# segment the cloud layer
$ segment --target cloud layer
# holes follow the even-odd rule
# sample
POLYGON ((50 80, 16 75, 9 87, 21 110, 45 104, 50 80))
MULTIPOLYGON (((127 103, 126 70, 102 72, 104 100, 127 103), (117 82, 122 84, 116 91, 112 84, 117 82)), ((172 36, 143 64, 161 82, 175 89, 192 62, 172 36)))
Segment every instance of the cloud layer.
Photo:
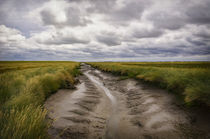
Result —
POLYGON ((0 0, 0 60, 66 60, 89 61, 135 61, 190 60, 210 60, 210 0, 147 0, 90 0, 18 0, 0 0))

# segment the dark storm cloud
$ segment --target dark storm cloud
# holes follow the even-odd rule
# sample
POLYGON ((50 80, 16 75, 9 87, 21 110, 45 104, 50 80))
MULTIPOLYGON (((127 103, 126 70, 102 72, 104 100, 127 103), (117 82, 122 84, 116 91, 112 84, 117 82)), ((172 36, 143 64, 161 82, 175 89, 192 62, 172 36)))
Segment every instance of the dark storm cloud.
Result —
POLYGON ((104 33, 97 36, 96 37, 97 40, 102 43, 107 45, 108 46, 114 46, 122 44, 121 43, 121 42, 120 38, 116 35, 112 33, 105 33, 104 31, 104 33))
POLYGON ((44 24, 47 25, 55 25, 56 27, 73 26, 84 26, 88 24, 89 23, 91 23, 91 20, 86 18, 87 17, 82 16, 80 10, 77 8, 72 7, 68 7, 64 12, 65 12, 66 20, 61 22, 57 21, 56 19, 57 13, 52 13, 51 11, 47 10, 45 10, 41 11, 41 17, 43 21, 44 24))
POLYGON ((104 50, 100 49, 97 49, 97 46, 93 47, 95 46, 91 46, 91 47, 81 49, 81 51, 91 54, 91 57, 96 58, 100 58, 107 57, 109 55, 110 56, 114 56, 110 53, 104 53, 104 50))
POLYGON ((47 11, 45 10, 40 13, 43 21, 45 23, 43 24, 49 25, 56 24, 55 17, 50 11, 47 11))
POLYGON ((195 38, 199 38, 205 40, 203 41, 207 40, 205 41, 210 41, 210 30, 209 32, 210 28, 209 27, 203 26, 202 27, 200 30, 198 30, 194 33, 193 34, 195 38))
POLYGON ((198 47, 200 46, 196 47, 192 47, 187 49, 186 48, 182 48, 179 46, 175 47, 167 48, 156 47, 144 48, 133 48, 133 51, 138 55, 145 55, 149 56, 153 55, 166 56, 172 56, 172 57, 180 55, 189 55, 187 56, 194 55, 209 55, 210 53, 210 48, 208 46, 198 47))
POLYGON ((155 55, 153 54, 158 55, 169 55, 174 56, 180 53, 182 50, 178 48, 165 48, 155 47, 151 47, 149 48, 135 48, 131 49, 137 54, 146 55, 150 56, 148 55, 155 55))
POLYGON ((165 8, 156 10, 147 15, 147 19, 151 21, 155 26, 159 28, 163 28, 172 30, 176 30, 181 28, 188 24, 198 24, 200 25, 205 24, 209 24, 210 22, 210 12, 209 8, 210 6, 210 2, 209 0, 193 1, 195 0, 183 1, 177 0, 169 6, 165 8))
POLYGON ((180 15, 173 15, 173 13, 169 13, 164 11, 159 11, 161 12, 155 12, 148 16, 148 19, 152 21, 152 22, 155 26, 157 28, 161 28, 173 30, 176 30, 182 27, 187 23, 184 22, 186 22, 184 18, 180 15))
POLYGON ((190 23, 201 24, 210 24, 210 11, 209 9, 210 5, 210 1, 208 0, 203 0, 199 3, 198 3, 195 5, 190 6, 189 9, 187 9, 185 14, 188 16, 188 20, 190 23))
POLYGON ((143 12, 145 8, 149 6, 150 2, 149 1, 135 0, 128 0, 130 1, 126 1, 126 4, 120 8, 118 9, 113 10, 113 12, 111 16, 111 19, 117 21, 117 22, 124 21, 124 22, 127 21, 129 22, 134 19, 139 20, 140 20, 143 12))
POLYGON ((5 25, 9 27, 18 29, 22 31, 22 33, 28 36, 30 35, 30 31, 35 30, 41 30, 42 28, 33 21, 26 19, 25 14, 29 12, 31 10, 38 7, 49 0, 0 0, 0 25, 5 25))
POLYGON ((187 53, 190 55, 209 55, 210 53, 210 49, 208 45, 208 47, 204 46, 206 47, 199 48, 199 47, 194 49, 190 49, 192 50, 187 53))
POLYGON ((69 44, 78 44, 76 43, 88 44, 89 42, 89 40, 86 40, 74 37, 68 37, 58 38, 54 37, 53 39, 42 41, 38 41, 39 43, 54 45, 69 44))
POLYGON ((203 39, 199 39, 187 38, 186 40, 190 43, 197 46, 206 45, 207 45, 207 42, 202 40, 203 39))
POLYGON ((129 22, 132 20, 140 20, 141 17, 143 12, 146 7, 149 7, 151 4, 150 0, 146 1, 142 0, 131 0, 122 2, 122 6, 119 7, 117 0, 68 0, 66 1, 78 3, 82 4, 80 3, 83 2, 87 2, 84 4, 90 4, 91 6, 86 9, 89 15, 90 14, 95 13, 99 13, 105 16, 106 16, 106 21, 116 22, 120 24, 124 24, 125 22, 129 22))
POLYGON ((1 0, 0 3, 1 6, 6 6, 12 8, 11 10, 24 11, 28 11, 32 8, 39 7, 41 3, 42 4, 50 0, 1 0))
POLYGON ((107 14, 112 11, 114 7, 116 4, 116 0, 65 0, 67 1, 81 4, 83 1, 85 4, 89 4, 91 6, 87 8, 87 12, 89 13, 93 13, 95 12, 100 13, 107 14))
POLYGON ((134 32, 132 34, 133 37, 138 38, 152 38, 161 36, 163 33, 163 31, 162 30, 154 29, 149 30, 147 29, 138 29, 134 30, 134 32))
POLYGON ((210 40, 210 33, 202 32, 203 33, 199 32, 201 33, 193 34, 197 37, 198 37, 208 40, 210 40))

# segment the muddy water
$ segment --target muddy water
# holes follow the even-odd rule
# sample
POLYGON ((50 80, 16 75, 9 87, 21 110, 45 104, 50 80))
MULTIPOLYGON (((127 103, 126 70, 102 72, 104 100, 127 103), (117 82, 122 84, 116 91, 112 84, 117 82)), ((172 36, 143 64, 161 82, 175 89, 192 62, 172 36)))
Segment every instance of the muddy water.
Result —
POLYGON ((83 96, 86 89, 84 83, 81 84, 76 87, 78 88, 77 90, 73 92, 74 91, 64 90, 60 90, 53 96, 47 100, 46 106, 49 110, 49 116, 53 119, 55 119, 53 123, 53 126, 60 127, 62 127, 60 128, 68 126, 71 124, 68 120, 64 118, 62 118, 70 115, 69 111, 70 111, 76 108, 77 106, 73 104, 77 101, 77 99, 83 96))
MULTIPOLYGON (((104 136, 104 138, 110 139, 125 138, 122 135, 125 133, 120 133, 124 130, 130 128, 129 121, 127 121, 127 124, 123 119, 124 114, 123 113, 125 110, 122 111, 122 108, 120 112, 120 109, 118 108, 122 107, 122 104, 118 104, 120 103, 116 101, 118 100, 112 94, 110 90, 104 85, 103 81, 99 78, 89 73, 90 71, 89 71, 84 74, 93 82, 93 83, 105 93, 111 102, 111 110, 108 117, 107 116, 106 128, 106 132, 104 136), (124 121, 121 123, 119 122, 124 121), (123 126, 125 127, 122 127, 123 126)), ((103 78, 106 76, 102 76, 98 70, 95 70, 96 73, 99 73, 103 78)), ((129 138, 128 134, 127 137, 128 138, 129 138)))
POLYGON ((116 105, 115 107, 116 103, 116 99, 115 98, 111 93, 108 88, 107 88, 102 84, 104 83, 99 81, 101 80, 97 80, 96 77, 95 77, 88 73, 91 71, 89 71, 84 74, 97 86, 102 89, 107 96, 108 96, 111 101, 111 103, 112 103, 114 108, 112 109, 115 109, 116 105))
MULTIPOLYGON (((96 138, 101 139, 136 139, 159 138, 163 139, 174 138, 174 139, 181 138, 194 138, 188 135, 197 130, 191 130, 192 124, 191 126, 190 115, 178 107, 174 98, 174 97, 162 90, 150 87, 131 79, 123 80, 119 80, 119 78, 102 72, 93 68, 88 65, 83 64, 80 69, 84 74, 79 77, 80 83, 75 90, 60 90, 54 95, 47 100, 45 106, 49 112, 48 116, 52 121, 52 125, 49 130, 49 135, 53 138, 91 139, 96 138)), ((203 134, 199 133, 199 137, 204 138, 203 134)))

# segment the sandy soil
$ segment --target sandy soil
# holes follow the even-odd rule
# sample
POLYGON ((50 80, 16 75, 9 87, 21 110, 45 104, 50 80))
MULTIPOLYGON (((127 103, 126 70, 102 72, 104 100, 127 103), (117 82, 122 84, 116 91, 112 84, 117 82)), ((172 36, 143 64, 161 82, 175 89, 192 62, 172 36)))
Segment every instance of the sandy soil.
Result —
POLYGON ((150 87, 144 84, 131 79, 121 80, 117 77, 102 72, 93 68, 88 65, 82 64, 81 69, 84 74, 79 77, 80 82, 77 86, 77 90, 60 90, 46 101, 45 107, 49 110, 48 116, 52 121, 52 125, 49 129, 49 134, 51 138, 76 139, 151 139, 157 139, 197 138, 207 138, 206 133, 197 129, 199 127, 194 127, 192 124, 192 115, 181 109, 172 95, 160 89, 150 87))

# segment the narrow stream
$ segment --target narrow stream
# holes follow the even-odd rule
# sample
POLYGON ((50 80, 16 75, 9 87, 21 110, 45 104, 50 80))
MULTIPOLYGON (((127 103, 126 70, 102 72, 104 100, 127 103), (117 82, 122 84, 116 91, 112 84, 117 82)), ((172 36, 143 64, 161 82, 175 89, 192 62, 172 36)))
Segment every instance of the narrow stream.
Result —
POLYGON ((111 93, 108 88, 105 87, 102 82, 98 81, 95 77, 88 73, 91 71, 87 71, 89 72, 84 73, 91 81, 97 85, 98 85, 98 87, 102 89, 111 101, 112 105, 115 106, 116 104, 116 99, 111 93))
POLYGON ((89 72, 84 73, 89 79, 101 89, 102 89, 110 100, 112 104, 112 114, 111 112, 110 116, 107 121, 107 126, 106 124, 107 128, 105 138, 108 139, 116 139, 117 137, 118 126, 120 121, 119 115, 117 111, 117 102, 116 98, 112 95, 109 89, 104 86, 103 82, 102 82, 92 75, 88 73, 91 71, 87 71, 89 72))

